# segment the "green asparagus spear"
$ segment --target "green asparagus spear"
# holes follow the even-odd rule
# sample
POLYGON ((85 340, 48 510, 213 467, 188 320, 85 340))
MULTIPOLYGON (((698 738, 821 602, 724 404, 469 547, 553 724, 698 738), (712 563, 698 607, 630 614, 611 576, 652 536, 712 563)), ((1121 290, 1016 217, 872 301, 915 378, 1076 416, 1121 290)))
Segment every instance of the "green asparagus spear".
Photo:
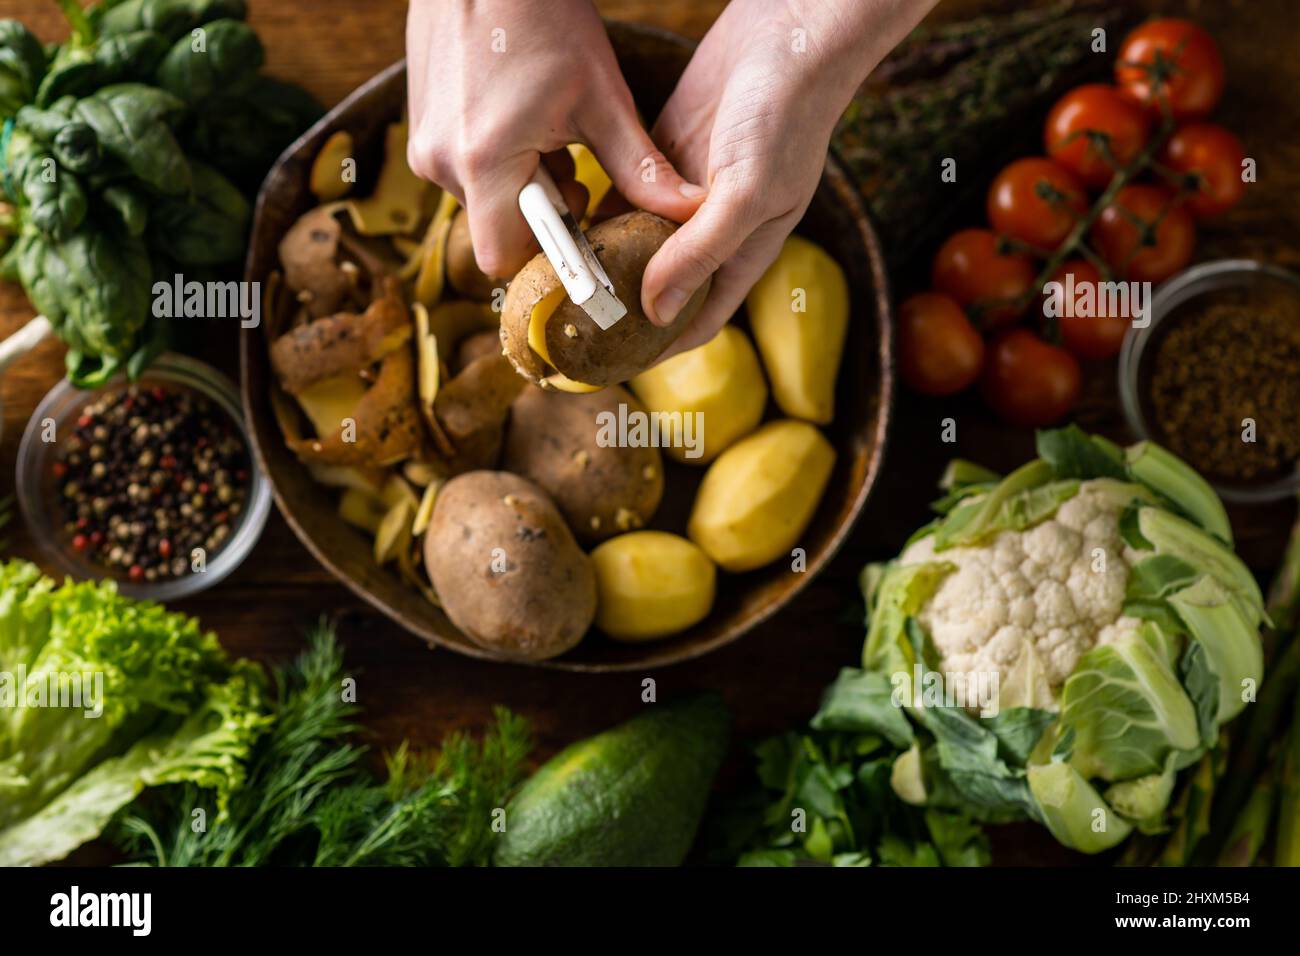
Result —
POLYGON ((1273 865, 1291 867, 1300 866, 1300 696, 1297 696, 1293 719, 1282 764, 1279 792, 1280 796, 1277 825, 1278 829, 1273 865))

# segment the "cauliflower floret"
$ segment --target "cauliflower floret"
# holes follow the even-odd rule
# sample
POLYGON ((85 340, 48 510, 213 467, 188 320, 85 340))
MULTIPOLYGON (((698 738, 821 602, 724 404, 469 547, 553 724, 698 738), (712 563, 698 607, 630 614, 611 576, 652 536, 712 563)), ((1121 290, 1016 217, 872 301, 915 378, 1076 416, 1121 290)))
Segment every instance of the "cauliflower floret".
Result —
POLYGON ((1005 676, 1031 648, 1054 695, 1073 671, 1082 655, 1098 643, 1108 643, 1136 630, 1139 622, 1121 614, 1131 565, 1140 557, 1123 543, 1118 526, 1123 503, 1084 482, 1078 493, 1060 506, 1052 518, 1024 532, 1005 531, 978 547, 955 547, 936 554, 932 535, 907 548, 899 560, 906 565, 938 560, 956 565, 916 616, 929 632, 946 671, 971 675, 995 671, 1005 676))

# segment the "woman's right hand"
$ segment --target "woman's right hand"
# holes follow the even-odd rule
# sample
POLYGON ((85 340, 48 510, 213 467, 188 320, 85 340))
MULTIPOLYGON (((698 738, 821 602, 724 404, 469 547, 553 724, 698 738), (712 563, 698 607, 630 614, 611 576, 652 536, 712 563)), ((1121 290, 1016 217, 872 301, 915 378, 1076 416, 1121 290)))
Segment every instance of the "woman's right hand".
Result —
POLYGON ((599 16, 589 0, 412 0, 407 25, 410 130, 408 161, 413 171, 450 191, 466 207, 478 267, 489 276, 512 276, 538 249, 516 202, 519 193, 532 177, 542 156, 574 213, 580 217, 586 203, 585 189, 573 180, 573 165, 565 147, 577 141, 591 148, 618 190, 631 204, 677 222, 685 221, 697 208, 705 190, 682 180, 642 127, 599 16))

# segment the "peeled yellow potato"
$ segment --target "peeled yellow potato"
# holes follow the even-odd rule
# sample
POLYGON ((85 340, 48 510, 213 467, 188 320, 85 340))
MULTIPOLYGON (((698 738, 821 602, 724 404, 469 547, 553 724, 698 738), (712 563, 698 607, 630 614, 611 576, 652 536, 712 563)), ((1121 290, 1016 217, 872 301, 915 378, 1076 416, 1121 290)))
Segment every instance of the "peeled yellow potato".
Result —
POLYGON ((612 639, 628 642, 650 641, 683 631, 708 615, 714 601, 716 572, 713 564, 699 547, 678 535, 657 531, 638 531, 617 536, 598 546, 590 555, 597 582, 598 601, 595 625, 612 639))
POLYGON ((675 356, 640 374, 631 381, 631 388, 651 414, 661 413, 668 433, 664 450, 676 460, 688 463, 705 463, 711 461, 737 440, 752 431, 761 421, 767 398, 767 387, 754 349, 745 333, 735 326, 728 325, 708 343, 675 356), (682 427, 686 417, 698 413, 702 432, 691 432, 682 427), (685 447, 682 432, 693 440, 696 448, 685 447))
POLYGON ((771 422, 726 450, 711 466, 699 488, 688 526, 688 534, 722 569, 737 572, 755 569, 789 553, 815 512, 834 463, 835 451, 815 427, 803 421, 785 419, 771 422))
POLYGON ((822 248, 801 237, 791 234, 778 257, 750 292, 746 300, 751 327, 770 379, 776 404, 788 415, 823 425, 833 419, 835 382, 842 355, 849 314, 847 283, 842 269, 822 248))

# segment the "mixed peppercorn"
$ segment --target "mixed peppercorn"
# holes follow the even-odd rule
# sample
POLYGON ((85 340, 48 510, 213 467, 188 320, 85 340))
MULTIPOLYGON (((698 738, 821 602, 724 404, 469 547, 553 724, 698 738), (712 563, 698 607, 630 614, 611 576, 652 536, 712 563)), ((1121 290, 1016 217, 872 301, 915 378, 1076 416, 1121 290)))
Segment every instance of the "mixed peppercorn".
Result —
POLYGON ((227 542, 245 507, 250 469, 247 449, 233 421, 210 400, 193 392, 161 386, 133 385, 107 393, 85 407, 77 419, 74 433, 59 443, 59 453, 52 468, 70 547, 134 581, 153 582, 176 578, 202 567, 227 542))
POLYGON ((1194 313, 1175 325, 1159 344, 1151 379, 1151 400, 1164 443, 1206 474, 1236 482, 1274 478, 1293 468, 1300 457, 1300 305, 1293 299, 1276 297, 1260 302, 1238 291, 1225 290, 1206 297, 1194 313))

